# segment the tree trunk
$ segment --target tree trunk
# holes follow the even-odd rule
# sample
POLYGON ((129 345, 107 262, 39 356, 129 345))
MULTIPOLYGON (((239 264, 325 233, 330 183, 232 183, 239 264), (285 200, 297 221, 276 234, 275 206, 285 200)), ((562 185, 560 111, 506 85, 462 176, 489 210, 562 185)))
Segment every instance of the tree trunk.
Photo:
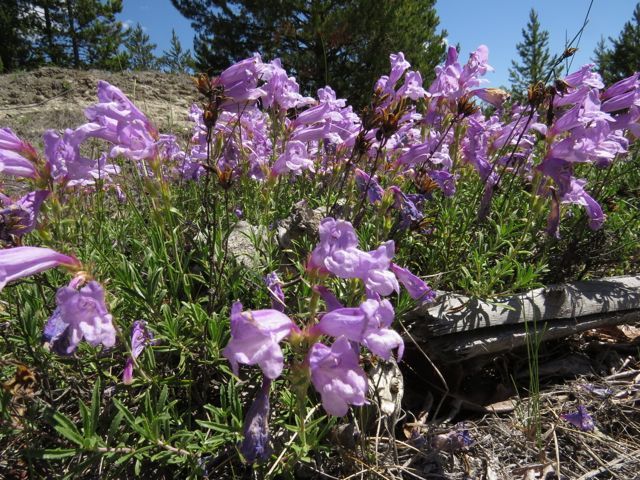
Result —
POLYGON ((418 308, 408 315, 403 323, 407 326, 406 336, 442 362, 449 363, 489 354, 494 354, 525 345, 529 333, 537 330, 544 340, 557 339, 590 329, 640 321, 640 274, 578 282, 537 289, 525 293, 494 300, 484 300, 445 292, 432 304, 418 308))
POLYGON ((54 46, 53 37, 51 17, 49 6, 49 1, 43 2, 43 7, 45 18, 45 31, 47 39, 48 47, 48 53, 50 58, 50 62, 57 65, 59 60, 54 46))
POLYGON ((72 0, 66 0, 66 4, 68 17, 69 30, 69 34, 71 38, 73 51, 73 62, 75 68, 80 68, 80 63, 79 48, 77 34, 75 28, 75 20, 74 18, 72 4, 71 5, 72 0))

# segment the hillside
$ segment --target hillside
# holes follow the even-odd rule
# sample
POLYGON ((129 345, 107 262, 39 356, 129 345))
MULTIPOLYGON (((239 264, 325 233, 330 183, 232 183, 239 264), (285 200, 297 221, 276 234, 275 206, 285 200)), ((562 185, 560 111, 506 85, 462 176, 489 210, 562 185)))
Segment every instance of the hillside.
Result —
POLYGON ((21 137, 38 144, 42 134, 47 129, 54 128, 59 130, 78 126, 84 120, 83 109, 96 101, 96 85, 99 80, 105 80, 115 85, 131 98, 158 126, 165 133, 181 133, 187 126, 186 115, 188 108, 197 98, 197 93, 188 75, 169 74, 160 72, 127 72, 115 73, 97 70, 82 71, 52 67, 45 67, 37 70, 0 75, 0 127, 10 127, 21 137))

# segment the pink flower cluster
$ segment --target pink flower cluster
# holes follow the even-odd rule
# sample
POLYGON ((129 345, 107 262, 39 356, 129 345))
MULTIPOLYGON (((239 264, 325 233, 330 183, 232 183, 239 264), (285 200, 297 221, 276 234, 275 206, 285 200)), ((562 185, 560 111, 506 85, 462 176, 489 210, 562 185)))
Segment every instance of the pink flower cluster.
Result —
MULTIPOLYGON (((350 405, 362 405, 366 403, 367 381, 365 373, 359 363, 358 347, 363 346, 376 355, 388 361, 395 349, 400 360, 404 349, 403 339, 391 327, 395 314, 391 302, 380 297, 399 290, 399 282, 405 285, 413 298, 423 301, 434 296, 428 285, 407 270, 392 263, 394 244, 391 240, 370 253, 359 249, 357 235, 351 223, 326 217, 320 224, 320 241, 311 254, 307 269, 318 273, 331 274, 344 279, 361 279, 367 298, 357 307, 343 307, 325 286, 319 285, 313 290, 324 299, 328 310, 320 315, 319 321, 302 329, 280 309, 243 311, 240 302, 234 303, 231 313, 231 338, 223 353, 231 364, 234 373, 239 374, 239 364, 258 365, 267 379, 275 379, 281 375, 285 366, 284 355, 279 343, 292 336, 307 336, 312 339, 325 336, 335 338, 331 346, 315 341, 310 347, 304 364, 313 385, 320 394, 324 408, 329 414, 341 416, 346 414, 350 405)), ((270 294, 284 305, 284 292, 272 289, 277 283, 271 274, 267 280, 270 294)))
POLYGON ((54 352, 67 356, 75 351, 79 343, 83 340, 94 346, 102 345, 108 348, 114 346, 116 339, 116 333, 111 316, 108 312, 102 287, 98 282, 91 280, 84 286, 86 275, 81 272, 81 264, 76 258, 62 254, 47 248, 25 246, 0 250, 0 291, 7 283, 57 267, 63 267, 78 274, 67 286, 61 287, 56 294, 56 308, 44 328, 43 339, 54 352))

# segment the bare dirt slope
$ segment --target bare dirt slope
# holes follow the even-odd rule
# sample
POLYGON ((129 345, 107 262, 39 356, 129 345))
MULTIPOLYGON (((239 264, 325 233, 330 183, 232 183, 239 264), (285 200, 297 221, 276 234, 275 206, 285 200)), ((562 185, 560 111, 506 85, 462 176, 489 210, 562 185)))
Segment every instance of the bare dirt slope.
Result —
POLYGON ((119 88, 127 95, 156 123, 163 133, 182 133, 187 127, 186 115, 189 107, 197 98, 197 93, 189 76, 156 72, 130 72, 114 73, 96 70, 83 71, 51 67, 46 67, 34 71, 12 73, 0 75, 0 127, 10 127, 21 137, 38 144, 42 134, 47 129, 61 130, 76 127, 84 121, 83 109, 97 101, 96 88, 98 80, 106 80, 119 88))

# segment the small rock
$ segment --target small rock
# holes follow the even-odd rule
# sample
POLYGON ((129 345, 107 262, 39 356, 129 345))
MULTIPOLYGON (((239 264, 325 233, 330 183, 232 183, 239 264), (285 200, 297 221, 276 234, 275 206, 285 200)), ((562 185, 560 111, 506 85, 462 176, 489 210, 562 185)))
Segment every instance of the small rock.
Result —
POLYGON ((288 248, 292 242, 299 239, 304 235, 317 235, 320 222, 324 217, 324 208, 311 209, 305 200, 302 200, 293 205, 292 213, 286 218, 277 222, 277 237, 278 243, 281 248, 288 248))
POLYGON ((254 270, 259 269, 260 265, 259 253, 255 246, 255 244, 265 237, 266 233, 263 227, 257 227, 252 225, 245 221, 240 221, 235 226, 229 236, 227 246, 229 256, 234 259, 237 263, 245 268, 254 270))
POLYGON ((369 386, 371 397, 378 403, 381 412, 391 418, 397 418, 401 410, 401 403, 404 392, 404 385, 402 373, 399 368, 395 360, 392 358, 387 362, 379 360, 375 367, 369 372, 369 386))

